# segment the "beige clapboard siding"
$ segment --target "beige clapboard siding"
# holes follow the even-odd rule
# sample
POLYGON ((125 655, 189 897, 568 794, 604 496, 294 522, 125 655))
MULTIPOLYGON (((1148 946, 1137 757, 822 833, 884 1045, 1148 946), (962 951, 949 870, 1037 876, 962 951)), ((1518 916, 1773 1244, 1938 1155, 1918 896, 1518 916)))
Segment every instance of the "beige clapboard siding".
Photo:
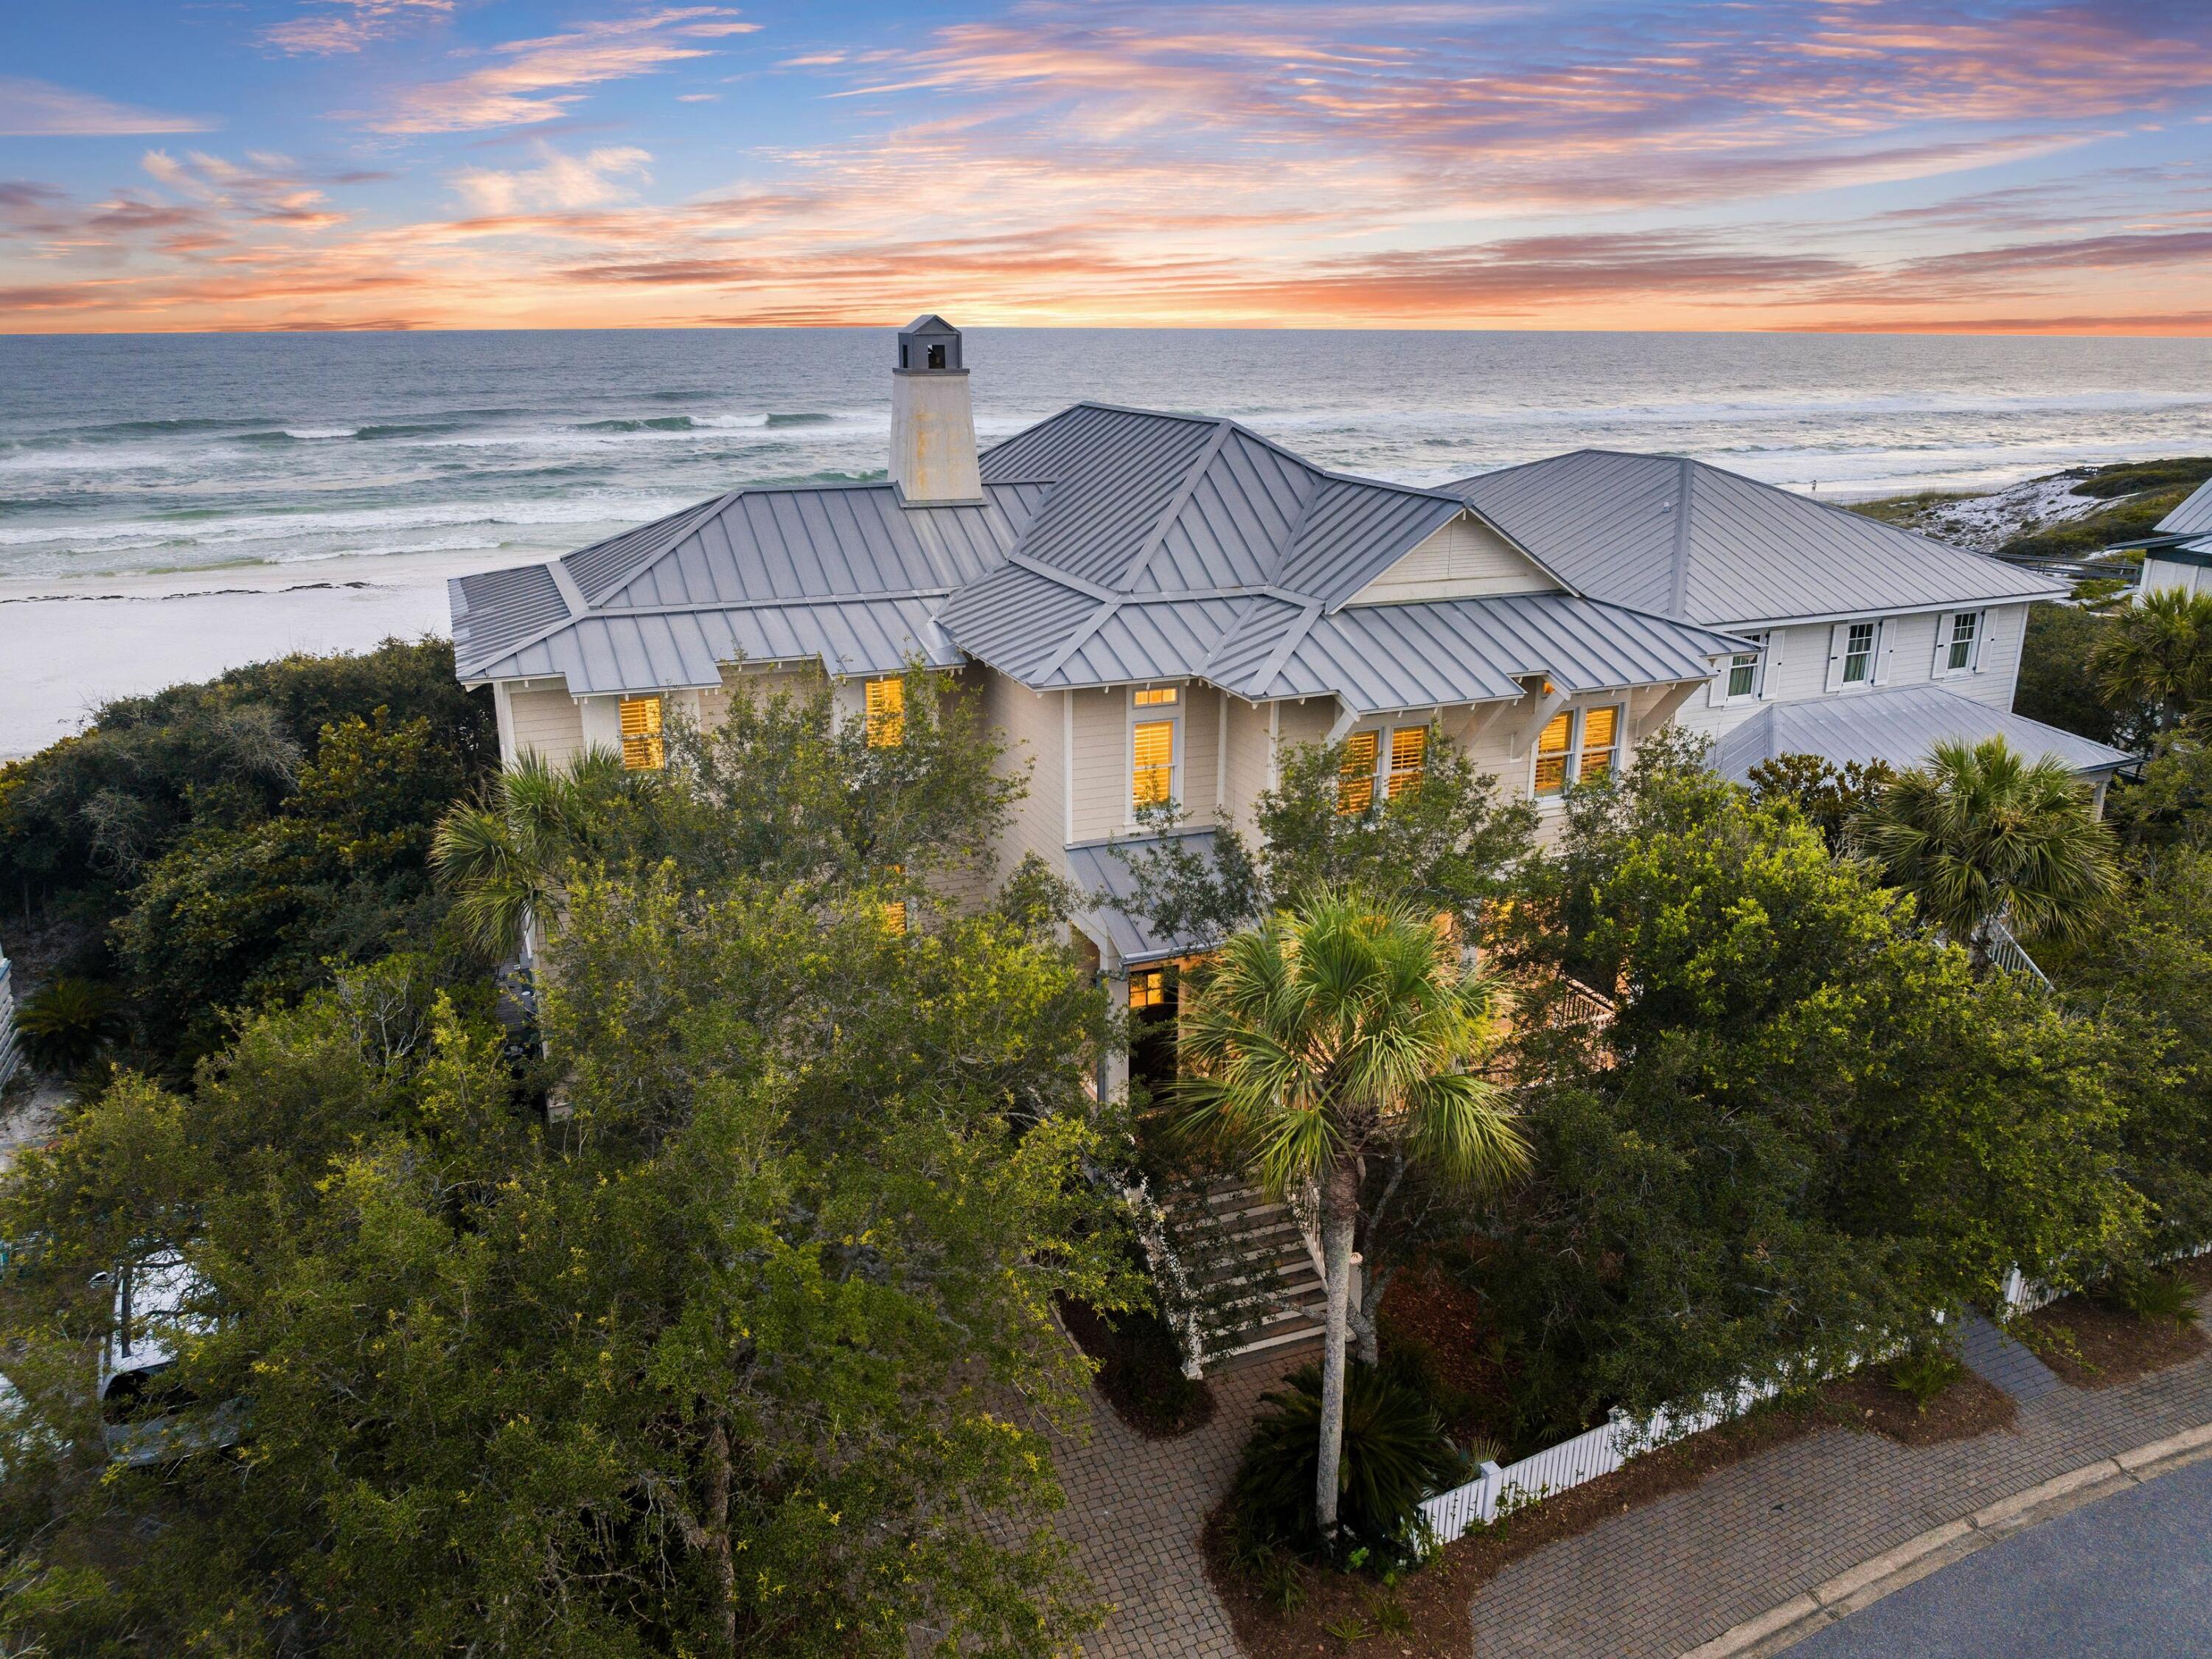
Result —
POLYGON ((1219 811, 1222 820, 1235 823, 1249 836, 1255 829, 1256 802, 1269 782, 1268 714, 1267 707, 1228 696, 1225 793, 1219 811))
POLYGON ((1462 514, 1434 532, 1354 596, 1352 604, 1376 604, 1557 591, 1558 585, 1489 526, 1470 514, 1462 514))
POLYGON ((506 699, 513 725, 512 750, 518 757, 532 751, 554 765, 565 763, 583 750, 582 714, 574 699, 564 690, 513 690, 506 699))
POLYGON ((1002 871, 1011 869, 1025 855, 1035 854, 1056 872, 1066 873, 1063 844, 1066 819, 1066 786, 1063 764, 1064 692, 1036 693, 994 670, 979 667, 969 672, 979 676, 985 717, 1006 746, 997 767, 1001 775, 1025 777, 1026 794, 1014 807, 1006 844, 1000 861, 1002 871))
POLYGON ((1182 804, 1188 819, 1195 825, 1213 823, 1218 801, 1222 692, 1211 686, 1194 684, 1182 686, 1184 752, 1182 757, 1182 804))
POLYGON ((1126 688, 1114 687, 1104 690, 1081 690, 1072 692, 1073 802, 1072 840, 1080 842, 1102 839, 1128 829, 1132 820, 1129 780, 1127 696, 1126 688))

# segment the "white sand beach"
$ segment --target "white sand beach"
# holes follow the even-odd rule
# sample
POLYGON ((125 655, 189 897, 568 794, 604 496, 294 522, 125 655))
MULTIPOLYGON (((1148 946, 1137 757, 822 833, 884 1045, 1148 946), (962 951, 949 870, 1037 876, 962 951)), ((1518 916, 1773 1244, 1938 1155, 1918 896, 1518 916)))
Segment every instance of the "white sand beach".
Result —
POLYGON ((94 708, 106 701, 207 678, 231 668, 294 653, 364 649, 389 636, 412 638, 449 632, 446 578, 512 559, 480 554, 470 559, 370 557, 191 573, 0 581, 0 760, 22 757, 81 728, 94 708))

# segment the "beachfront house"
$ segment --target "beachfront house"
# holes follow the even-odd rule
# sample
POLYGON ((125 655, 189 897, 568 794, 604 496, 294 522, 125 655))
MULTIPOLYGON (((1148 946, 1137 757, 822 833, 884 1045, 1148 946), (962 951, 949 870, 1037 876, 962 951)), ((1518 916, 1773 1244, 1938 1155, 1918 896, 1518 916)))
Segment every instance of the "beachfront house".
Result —
MULTIPOLYGON (((711 729, 740 684, 827 675, 845 714, 894 738, 902 669, 917 661, 971 683, 1030 781, 1000 863, 1033 853, 1089 894, 1127 890, 1128 869, 1112 845, 1139 834, 1141 809, 1173 799, 1194 836, 1250 817, 1288 744, 1346 744, 1347 803, 1379 799, 1419 779, 1431 724, 1555 823, 1569 786, 1613 770, 1670 720, 1714 735, 1730 773, 1785 750, 1911 764, 1940 737, 2001 734, 2101 780, 2128 757, 2009 713, 2027 605, 2061 592, 2044 578, 1682 459, 1583 452, 1428 489, 1332 472, 1228 420, 1079 403, 979 453, 960 332, 930 315, 896 337, 890 476, 879 483, 739 489, 555 561, 459 579, 451 586, 457 665, 465 682, 494 688, 502 754, 561 759, 602 744, 638 766, 660 763, 662 726, 677 711, 711 729)), ((1104 904, 1080 921, 1116 994, 1141 1003, 1182 945, 1104 904)))
POLYGON ((2136 589, 2140 595, 2174 588, 2185 592, 2212 592, 2212 480, 2207 480, 2158 523, 2149 537, 2121 546, 2142 550, 2143 562, 2136 589))

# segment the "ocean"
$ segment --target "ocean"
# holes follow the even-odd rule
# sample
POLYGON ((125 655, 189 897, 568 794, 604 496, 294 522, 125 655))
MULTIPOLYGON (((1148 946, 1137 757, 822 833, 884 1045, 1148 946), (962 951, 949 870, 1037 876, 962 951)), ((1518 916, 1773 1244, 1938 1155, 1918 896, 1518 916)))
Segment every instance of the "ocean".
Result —
MULTIPOLYGON (((488 566, 559 553, 741 483, 856 480, 881 475, 888 433, 888 332, 843 330, 0 337, 0 578, 15 593, 73 578, 297 567, 303 581, 327 561, 390 560, 389 574, 488 566)), ((977 329, 968 338, 979 430, 987 443, 1079 398, 1227 414, 1330 466, 1421 484, 1585 445, 1686 453, 1776 483, 1847 499, 1921 489, 1981 489, 2066 465, 2212 449, 2212 339, 977 329)))

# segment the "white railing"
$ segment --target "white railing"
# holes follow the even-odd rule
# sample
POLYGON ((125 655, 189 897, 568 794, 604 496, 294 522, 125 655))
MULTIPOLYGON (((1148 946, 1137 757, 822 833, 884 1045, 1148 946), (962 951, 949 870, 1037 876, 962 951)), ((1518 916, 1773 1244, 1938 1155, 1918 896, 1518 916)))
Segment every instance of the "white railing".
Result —
POLYGON ((2053 988, 2046 975, 2001 919, 1992 916, 1985 925, 1985 952, 1991 965, 2006 973, 2031 977, 2046 991, 2053 988))
MULTIPOLYGON (((2007 1310, 2020 1313, 2033 1312, 2060 1299, 2068 1292, 2041 1282, 2027 1279, 2017 1267, 2009 1269, 2002 1284, 2002 1298, 2007 1310)), ((2169 1262, 2197 1259, 2212 1254, 2212 1241, 2195 1247, 2179 1249, 2156 1259, 2149 1265, 2160 1266, 2169 1262)))

